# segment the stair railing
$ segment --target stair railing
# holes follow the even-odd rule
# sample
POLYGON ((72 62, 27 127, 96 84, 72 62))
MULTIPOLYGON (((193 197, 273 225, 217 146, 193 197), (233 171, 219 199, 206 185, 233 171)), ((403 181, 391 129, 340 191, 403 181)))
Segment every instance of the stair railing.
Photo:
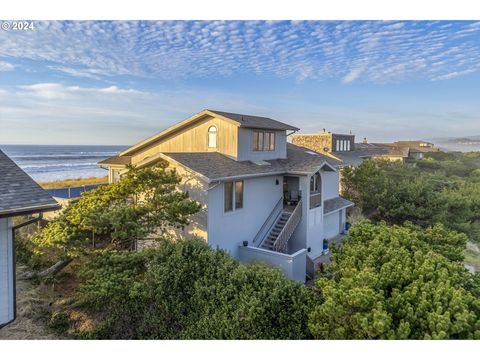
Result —
POLYGON ((261 245, 262 240, 267 236, 268 232, 270 229, 275 223, 277 219, 281 213, 283 209, 283 195, 278 201, 265 221, 262 226, 257 233, 253 240, 253 244, 257 244, 258 243, 257 247, 261 245))
POLYGON ((300 200, 278 236, 275 241, 273 245, 275 251, 285 253, 287 252, 287 247, 288 241, 292 235, 299 223, 301 219, 302 215, 302 200, 300 200))

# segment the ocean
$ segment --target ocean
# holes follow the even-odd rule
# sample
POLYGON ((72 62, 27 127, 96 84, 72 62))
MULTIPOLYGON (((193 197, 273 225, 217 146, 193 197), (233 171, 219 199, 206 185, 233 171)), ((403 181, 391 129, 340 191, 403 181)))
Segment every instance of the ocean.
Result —
POLYGON ((0 145, 0 149, 4 152, 28 174, 35 180, 39 182, 44 182, 71 179, 108 176, 108 172, 95 164, 99 161, 107 158, 128 147, 123 145, 114 146, 88 145, 0 145))

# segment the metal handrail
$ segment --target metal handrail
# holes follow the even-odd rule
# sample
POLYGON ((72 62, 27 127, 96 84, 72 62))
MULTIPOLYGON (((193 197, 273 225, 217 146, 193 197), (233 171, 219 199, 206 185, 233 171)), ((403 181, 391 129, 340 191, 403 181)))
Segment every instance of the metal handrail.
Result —
MULTIPOLYGON (((283 209, 283 196, 281 196, 269 215, 258 232, 257 233, 253 240, 253 244, 254 244, 258 241, 266 236, 266 234, 262 235, 265 230, 266 230, 267 226, 267 224, 271 221, 276 213, 275 220, 281 212, 280 210, 283 209)), ((269 226, 267 227, 270 228, 273 224, 269 226)), ((261 244, 260 242, 259 247, 261 244)))
POLYGON ((300 200, 278 236, 273 244, 275 251, 285 253, 287 250, 287 245, 288 241, 301 220, 302 214, 302 200, 300 200))

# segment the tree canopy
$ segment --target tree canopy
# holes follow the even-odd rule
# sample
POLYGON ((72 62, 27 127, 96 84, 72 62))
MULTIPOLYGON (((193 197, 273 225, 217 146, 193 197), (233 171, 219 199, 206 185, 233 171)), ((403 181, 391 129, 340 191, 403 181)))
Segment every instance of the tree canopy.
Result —
MULTIPOLYGON (((300 283, 288 279, 277 269, 258 264, 242 264, 221 250, 211 249, 204 241, 192 239, 188 240, 161 240, 155 249, 133 252, 105 251, 96 253, 83 267, 81 272, 82 284, 73 312, 80 309, 89 312, 96 320, 90 329, 78 328, 69 329, 75 336, 85 338, 132 339, 302 339, 310 337, 307 322, 307 316, 313 304, 314 292, 300 283)), ((63 316, 55 315, 59 320, 63 316)))
POLYGON ((327 267, 327 273, 318 280, 317 287, 322 296, 322 301, 311 314, 309 325, 313 335, 322 339, 417 339, 480 338, 480 304, 478 282, 465 270, 455 254, 461 253, 465 245, 466 235, 446 230, 442 224, 424 230, 412 224, 389 226, 383 222, 376 225, 366 220, 353 227, 344 246, 334 252, 332 265, 327 267))
POLYGON ((375 221, 383 220, 390 224, 401 224, 408 220, 423 227, 431 226, 440 222, 450 229, 465 232, 472 241, 480 241, 480 178, 478 171, 480 157, 443 153, 432 155, 440 159, 428 158, 418 161, 415 167, 395 162, 368 160, 355 168, 344 168, 343 173, 343 184, 344 196, 355 202, 362 210, 365 216, 375 221))
POLYGON ((152 234, 159 237, 170 227, 182 227, 188 224, 189 216, 199 211, 200 205, 195 201, 189 198, 187 193, 175 190, 181 179, 175 170, 167 169, 168 163, 161 161, 157 165, 140 169, 130 167, 128 172, 119 181, 82 194, 80 198, 69 205, 59 217, 52 221, 40 232, 33 237, 33 241, 40 249, 49 248, 58 249, 63 256, 72 257, 91 248, 110 246, 120 249, 128 249, 133 247, 134 242, 152 234))

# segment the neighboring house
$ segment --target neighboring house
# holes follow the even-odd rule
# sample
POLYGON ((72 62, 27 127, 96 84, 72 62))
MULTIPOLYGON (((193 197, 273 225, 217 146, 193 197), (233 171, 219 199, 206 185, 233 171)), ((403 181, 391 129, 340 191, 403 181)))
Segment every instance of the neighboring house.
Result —
POLYGON ((404 146, 389 144, 368 143, 365 138, 363 143, 355 143, 355 135, 351 134, 338 134, 324 131, 317 134, 296 134, 292 135, 292 143, 333 157, 342 162, 342 166, 357 166, 367 159, 382 159, 392 161, 404 161, 408 156, 408 147, 404 146))
POLYGON ((391 144, 386 144, 391 146, 400 147, 405 147, 409 149, 409 158, 414 159, 422 159, 427 153, 434 152, 439 152, 441 149, 434 147, 434 144, 430 142, 419 140, 421 141, 398 141, 391 144))
POLYGON ((24 225, 32 223, 40 218, 27 221, 26 223, 13 226, 11 217, 45 212, 58 209, 59 207, 55 200, 0 150, 0 327, 4 326, 15 319, 16 313, 15 288, 15 267, 14 230, 24 225))
POLYGON ((192 223, 184 230, 183 235, 195 235, 204 238, 211 247, 225 249, 233 256, 244 261, 261 261, 281 268, 288 277, 305 282, 308 261, 309 269, 312 260, 320 256, 323 250, 323 240, 333 238, 344 231, 346 218, 346 209, 354 204, 338 196, 339 173, 336 167, 340 162, 332 158, 292 144, 287 143, 287 137, 299 128, 268 118, 209 110, 205 110, 116 155, 98 164, 109 168, 109 179, 112 183, 118 180, 128 165, 139 167, 152 165, 164 158, 182 177, 181 188, 203 205, 203 209, 192 217, 192 223))

